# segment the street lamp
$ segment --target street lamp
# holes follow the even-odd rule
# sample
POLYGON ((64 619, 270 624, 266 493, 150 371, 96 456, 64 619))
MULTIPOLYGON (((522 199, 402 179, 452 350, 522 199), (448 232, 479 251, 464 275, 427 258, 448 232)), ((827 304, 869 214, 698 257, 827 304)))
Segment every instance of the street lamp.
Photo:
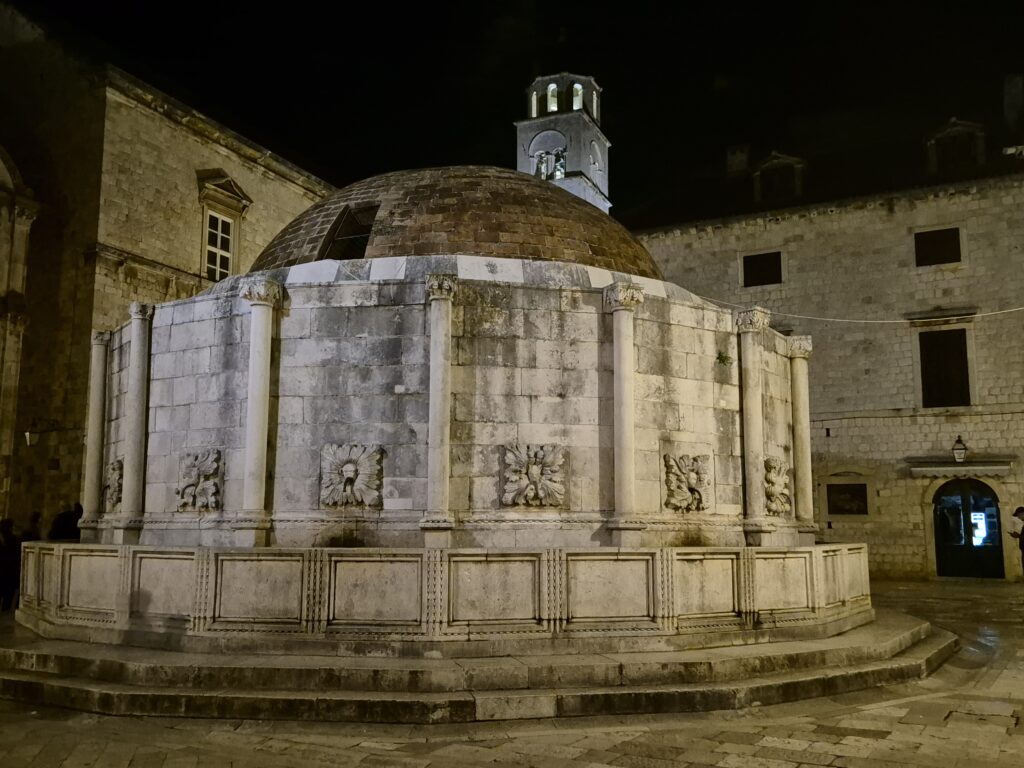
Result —
POLYGON ((959 434, 952 447, 952 453, 955 463, 963 463, 965 460, 968 448, 959 434))

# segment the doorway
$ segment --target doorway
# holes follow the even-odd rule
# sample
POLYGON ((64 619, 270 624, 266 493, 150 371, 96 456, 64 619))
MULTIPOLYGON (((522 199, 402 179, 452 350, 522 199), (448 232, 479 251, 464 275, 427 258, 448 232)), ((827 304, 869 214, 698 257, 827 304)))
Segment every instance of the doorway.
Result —
POLYGON ((1005 577, 997 495, 989 486, 975 479, 952 480, 940 487, 933 498, 937 576, 985 578, 1001 578, 1005 577))

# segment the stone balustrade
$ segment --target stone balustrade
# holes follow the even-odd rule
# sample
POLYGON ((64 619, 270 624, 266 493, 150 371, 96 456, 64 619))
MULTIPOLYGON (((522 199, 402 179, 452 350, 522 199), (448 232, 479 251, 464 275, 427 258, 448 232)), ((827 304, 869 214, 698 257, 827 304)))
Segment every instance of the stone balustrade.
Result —
POLYGON ((645 637, 667 648, 831 635, 872 619, 865 545, 823 545, 789 548, 611 548, 567 549, 262 548, 258 549, 35 543, 23 545, 20 621, 46 636, 191 648, 257 648, 268 651, 289 651, 281 640, 335 641, 334 652, 368 643, 401 643, 394 652, 414 654, 428 647, 457 647, 460 653, 494 654, 496 647, 553 647, 560 639, 606 641, 606 647, 632 648, 645 637))

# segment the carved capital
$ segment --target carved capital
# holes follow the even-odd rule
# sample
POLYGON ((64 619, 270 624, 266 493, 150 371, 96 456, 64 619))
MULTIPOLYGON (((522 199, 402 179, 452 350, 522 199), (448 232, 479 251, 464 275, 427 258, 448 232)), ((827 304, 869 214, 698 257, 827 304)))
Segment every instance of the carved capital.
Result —
POLYGON ((16 225, 27 226, 33 222, 37 215, 38 211, 38 207, 34 205, 23 205, 15 204, 15 211, 16 225))
POLYGON ((457 276, 449 274, 431 274, 426 277, 426 288, 427 296, 430 301, 437 300, 452 300, 454 296, 457 286, 457 276))
POLYGON ((133 302, 130 304, 129 311, 130 317, 134 320, 147 320, 151 318, 153 313, 153 307, 152 305, 139 302, 133 302))
POLYGON ((632 310, 644 302, 644 289, 638 284, 627 282, 614 282, 603 289, 605 307, 611 311, 624 310, 632 310))
POLYGON ((282 289, 280 283, 261 275, 244 278, 240 285, 239 295, 253 305, 263 305, 275 307, 280 304, 282 296, 282 289))
POLYGON ((27 315, 16 311, 8 311, 4 316, 7 326, 8 332, 23 333, 29 322, 27 315))
POLYGON ((768 328, 771 317, 771 313, 767 310, 761 307, 755 307, 750 309, 738 311, 735 315, 737 331, 740 333, 759 332, 768 328))
POLYGON ((111 335, 109 331, 94 331, 92 332, 91 341, 92 345, 108 345, 110 341, 111 335))
POLYGON ((806 359, 810 357, 812 352, 812 336, 801 335, 799 336, 793 336, 789 337, 789 356, 792 358, 801 358, 806 359))

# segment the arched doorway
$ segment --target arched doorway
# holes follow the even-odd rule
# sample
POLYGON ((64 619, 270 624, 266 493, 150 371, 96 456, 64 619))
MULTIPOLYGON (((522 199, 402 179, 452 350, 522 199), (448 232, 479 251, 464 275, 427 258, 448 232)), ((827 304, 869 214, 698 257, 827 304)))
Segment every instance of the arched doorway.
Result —
POLYGON ((986 578, 1004 578, 1004 566, 997 494, 987 485, 975 479, 960 479, 944 483, 934 495, 934 527, 937 575, 944 576, 986 578))

